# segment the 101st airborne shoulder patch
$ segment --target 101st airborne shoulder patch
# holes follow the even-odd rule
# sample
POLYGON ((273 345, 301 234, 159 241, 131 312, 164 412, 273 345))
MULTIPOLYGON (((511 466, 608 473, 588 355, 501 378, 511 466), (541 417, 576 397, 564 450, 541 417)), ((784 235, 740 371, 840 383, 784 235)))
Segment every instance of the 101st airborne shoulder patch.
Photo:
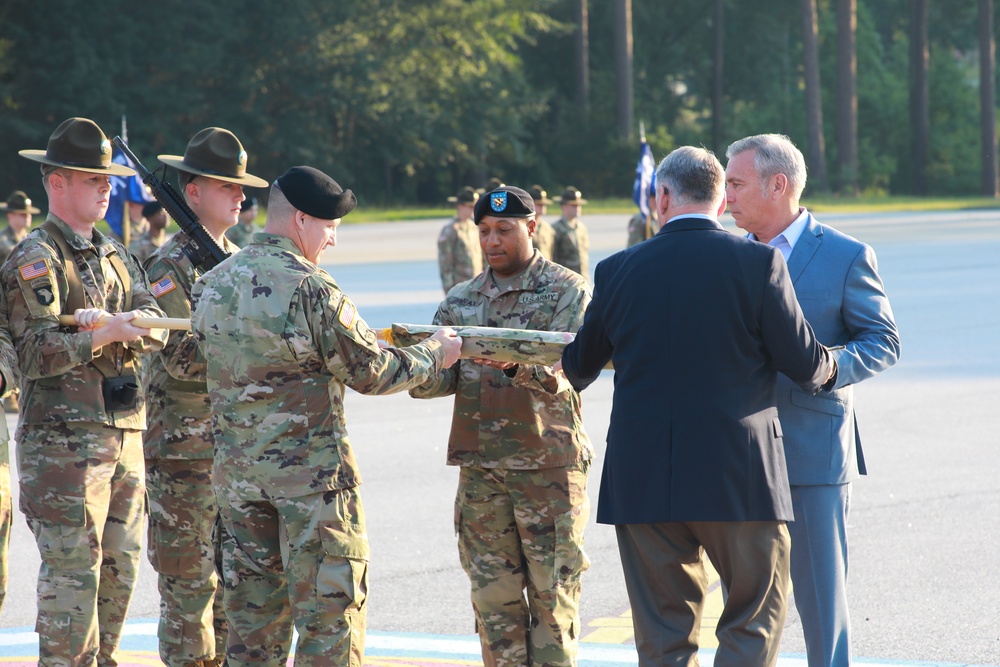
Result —
POLYGON ((18 266, 18 280, 25 303, 29 313, 32 317, 39 317, 51 315, 51 306, 55 303, 56 293, 53 287, 53 274, 48 258, 40 258, 18 266))

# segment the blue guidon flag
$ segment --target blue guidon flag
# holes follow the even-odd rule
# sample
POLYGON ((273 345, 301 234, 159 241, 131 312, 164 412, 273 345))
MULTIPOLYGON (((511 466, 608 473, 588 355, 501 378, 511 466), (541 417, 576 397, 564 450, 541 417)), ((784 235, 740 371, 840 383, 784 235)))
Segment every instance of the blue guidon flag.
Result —
POLYGON ((500 192, 495 192, 490 195, 491 199, 490 201, 491 209, 495 212, 501 212, 505 210, 507 205, 507 197, 508 193, 505 191, 498 191, 500 192))

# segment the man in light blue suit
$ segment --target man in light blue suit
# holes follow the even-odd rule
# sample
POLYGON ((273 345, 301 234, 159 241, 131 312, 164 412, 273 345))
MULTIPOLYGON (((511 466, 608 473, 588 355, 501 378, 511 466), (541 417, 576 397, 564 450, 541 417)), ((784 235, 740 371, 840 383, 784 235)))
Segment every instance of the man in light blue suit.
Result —
POLYGON ((786 136, 770 134, 746 137, 727 148, 727 204, 739 227, 757 240, 777 248, 785 258, 801 309, 820 342, 831 348, 838 367, 832 389, 811 396, 779 374, 777 406, 784 433, 784 443, 795 521, 788 524, 791 540, 791 577, 796 606, 802 622, 809 667, 839 667, 851 664, 850 629, 846 590, 848 555, 846 528, 853 480, 866 473, 854 408, 853 385, 891 367, 899 358, 900 344, 890 305, 877 270, 875 252, 868 246, 819 222, 798 202, 807 178, 803 155, 786 136))

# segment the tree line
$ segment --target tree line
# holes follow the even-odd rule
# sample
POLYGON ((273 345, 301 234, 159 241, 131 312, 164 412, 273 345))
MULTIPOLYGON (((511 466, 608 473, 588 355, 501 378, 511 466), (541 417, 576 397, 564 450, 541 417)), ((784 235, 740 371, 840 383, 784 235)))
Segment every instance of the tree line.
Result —
POLYGON ((462 185, 483 185, 489 176, 520 185, 541 184, 552 192, 573 183, 589 197, 630 195, 641 120, 657 160, 680 144, 705 145, 721 155, 730 141, 751 133, 787 133, 808 156, 811 191, 997 196, 994 16, 992 0, 935 4, 925 0, 468 0, 242 0, 79 3, 73 0, 6 0, 0 8, 0 192, 20 188, 44 202, 37 168, 16 155, 21 148, 42 148, 56 124, 73 115, 94 118, 109 135, 118 134, 125 115, 131 148, 151 168, 158 153, 180 153, 196 130, 216 124, 236 132, 250 155, 250 171, 270 180, 295 163, 321 167, 369 204, 439 204, 462 185))

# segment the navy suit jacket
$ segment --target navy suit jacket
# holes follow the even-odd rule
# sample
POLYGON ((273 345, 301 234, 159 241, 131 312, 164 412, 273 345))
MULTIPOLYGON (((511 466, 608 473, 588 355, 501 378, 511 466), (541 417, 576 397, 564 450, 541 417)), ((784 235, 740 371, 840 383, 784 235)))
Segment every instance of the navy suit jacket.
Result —
POLYGON ((790 483, 794 485, 846 484, 866 472, 854 405, 853 385, 877 374, 893 365, 900 355, 900 340, 888 299, 878 274, 875 253, 866 244, 819 223, 810 214, 807 224, 788 259, 788 268, 801 309, 821 343, 831 347, 845 346, 832 352, 839 368, 831 391, 823 391, 815 395, 802 392, 789 377, 780 376, 778 382, 778 408, 784 431, 784 445, 790 483))
POLYGON ((830 359, 801 314, 783 257, 774 249, 730 233, 714 220, 689 216, 673 220, 649 240, 612 256, 596 265, 594 297, 574 342, 564 349, 563 369, 578 391, 593 382, 610 359, 615 369, 612 413, 599 498, 597 521, 612 524, 700 521, 792 520, 792 509, 776 401, 777 372, 781 372, 803 384, 806 391, 816 392, 828 376, 830 359))

